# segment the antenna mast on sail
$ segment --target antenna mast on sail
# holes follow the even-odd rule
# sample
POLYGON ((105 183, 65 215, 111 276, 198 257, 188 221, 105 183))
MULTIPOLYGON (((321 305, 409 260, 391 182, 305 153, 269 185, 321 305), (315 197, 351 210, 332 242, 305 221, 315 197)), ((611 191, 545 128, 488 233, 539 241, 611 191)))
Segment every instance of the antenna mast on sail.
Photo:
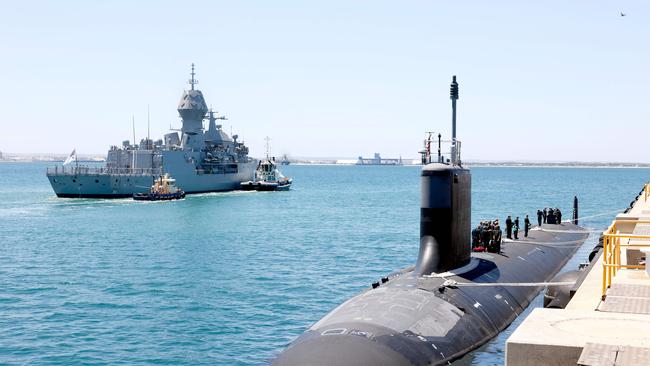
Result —
POLYGON ((459 91, 458 84, 456 80, 456 75, 453 75, 452 80, 450 87, 450 98, 452 102, 452 150, 451 163, 454 165, 460 164, 459 153, 460 145, 459 147, 460 142, 457 141, 456 134, 456 102, 459 98, 459 91))

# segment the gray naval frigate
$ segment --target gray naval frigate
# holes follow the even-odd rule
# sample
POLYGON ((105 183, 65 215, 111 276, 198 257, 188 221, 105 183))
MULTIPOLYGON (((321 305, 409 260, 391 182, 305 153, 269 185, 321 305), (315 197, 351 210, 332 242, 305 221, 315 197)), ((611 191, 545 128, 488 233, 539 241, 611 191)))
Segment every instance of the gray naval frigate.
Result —
POLYGON ((147 192, 156 178, 167 173, 176 179, 177 185, 187 193, 197 193, 234 190, 239 189, 241 182, 252 180, 257 162, 248 156, 249 151, 243 142, 239 142, 237 135, 229 136, 216 121, 225 117, 217 117, 213 111, 208 109, 201 91, 194 87, 199 82, 195 79, 194 64, 192 64, 191 78, 189 82, 191 89, 184 91, 177 109, 182 121, 181 130, 164 135, 164 140, 153 141, 147 137, 137 144, 124 141, 121 147, 111 146, 108 152, 105 167, 94 168, 76 165, 71 167, 59 166, 48 168, 46 174, 57 197, 108 198, 130 197, 135 193, 147 192), (204 120, 208 120, 208 128, 206 132, 203 125, 204 120))

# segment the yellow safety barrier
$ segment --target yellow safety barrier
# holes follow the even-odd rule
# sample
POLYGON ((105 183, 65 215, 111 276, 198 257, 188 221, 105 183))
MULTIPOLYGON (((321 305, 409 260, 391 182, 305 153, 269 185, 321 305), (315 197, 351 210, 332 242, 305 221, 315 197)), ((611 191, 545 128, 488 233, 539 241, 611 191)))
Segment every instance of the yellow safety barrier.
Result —
MULTIPOLYGON (((646 266, 640 265, 621 264, 621 248, 635 248, 650 247, 650 241, 646 243, 641 243, 637 241, 630 243, 630 240, 650 240, 650 235, 641 235, 629 233, 623 233, 617 228, 618 224, 623 224, 635 226, 637 224, 650 224, 650 220, 614 220, 608 229, 603 232, 603 249, 602 260, 603 266, 602 295, 604 299, 606 291, 611 285, 612 279, 621 268, 634 269, 644 269, 646 266)), ((648 185, 645 188, 647 193, 648 185)))
POLYGON ((644 197, 644 201, 647 202, 648 198, 650 195, 650 182, 644 185, 643 193, 644 197))

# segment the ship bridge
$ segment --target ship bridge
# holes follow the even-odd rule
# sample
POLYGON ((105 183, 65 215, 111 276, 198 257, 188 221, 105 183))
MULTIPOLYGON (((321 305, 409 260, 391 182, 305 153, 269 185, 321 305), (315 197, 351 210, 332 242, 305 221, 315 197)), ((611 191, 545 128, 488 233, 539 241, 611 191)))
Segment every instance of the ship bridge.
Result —
POLYGON ((224 120, 227 117, 216 117, 215 112, 211 109, 208 113, 208 119, 209 121, 208 130, 205 134, 205 141, 206 145, 217 145, 221 144, 228 145, 232 145, 235 141, 228 134, 224 132, 221 124, 216 124, 216 120, 220 119, 224 120))

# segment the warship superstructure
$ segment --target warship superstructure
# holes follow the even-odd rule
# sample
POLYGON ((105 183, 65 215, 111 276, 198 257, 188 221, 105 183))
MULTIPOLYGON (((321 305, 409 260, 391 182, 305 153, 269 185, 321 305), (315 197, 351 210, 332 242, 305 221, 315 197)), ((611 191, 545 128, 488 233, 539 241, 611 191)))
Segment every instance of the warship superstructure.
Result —
POLYGON ((164 139, 154 141, 148 137, 141 140, 139 144, 123 141, 122 146, 111 146, 108 152, 105 167, 93 168, 76 165, 71 167, 59 166, 48 169, 46 174, 57 197, 110 198, 130 197, 134 194, 147 192, 156 178, 166 174, 173 176, 186 193, 197 193, 234 190, 241 188, 239 183, 253 179, 257 161, 248 156, 249 151, 243 142, 239 142, 237 135, 229 136, 216 121, 226 118, 217 116, 213 110, 208 110, 203 94, 194 86, 199 82, 195 79, 194 64, 192 64, 190 90, 184 91, 177 109, 182 121, 182 129, 164 135, 164 139), (208 121, 208 129, 204 129, 204 120, 208 121))

